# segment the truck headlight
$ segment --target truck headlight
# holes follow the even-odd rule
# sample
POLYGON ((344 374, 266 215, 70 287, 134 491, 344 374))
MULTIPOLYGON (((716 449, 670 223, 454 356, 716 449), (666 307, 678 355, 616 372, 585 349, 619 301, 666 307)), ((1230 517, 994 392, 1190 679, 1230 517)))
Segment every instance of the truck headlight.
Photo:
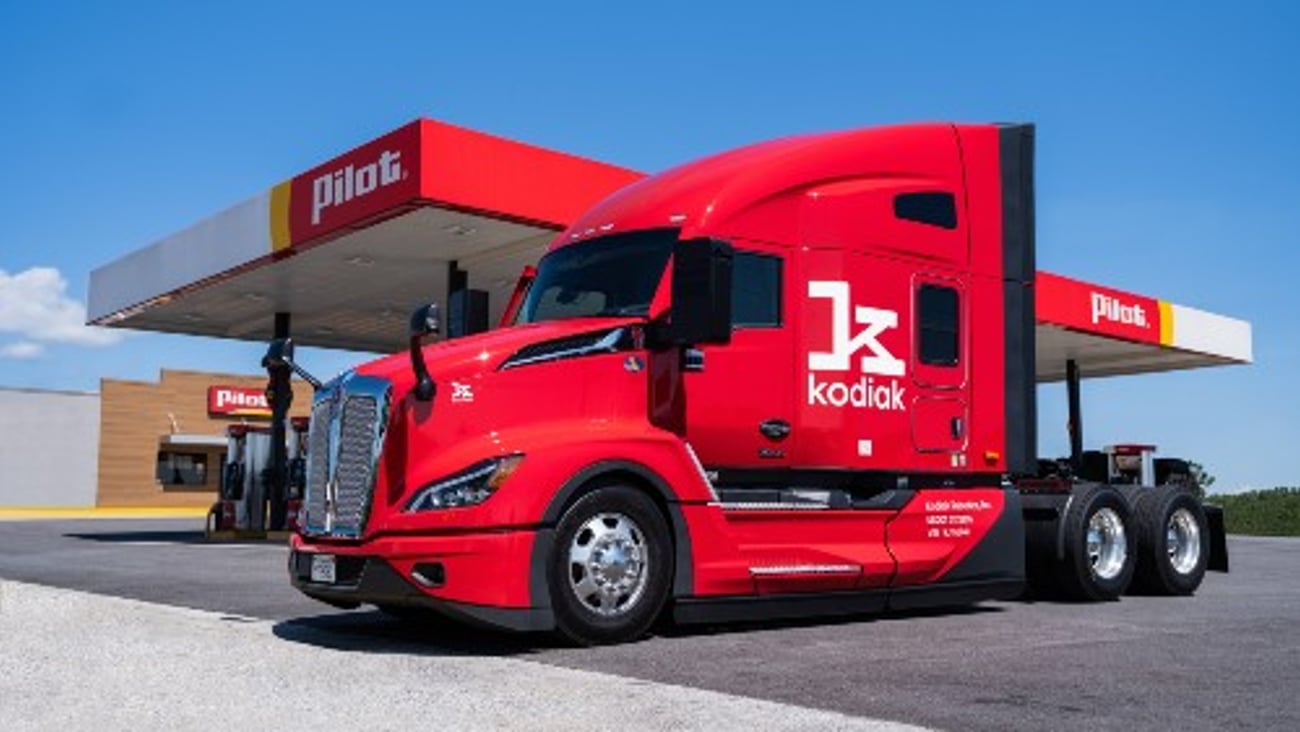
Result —
POLYGON ((516 469, 523 459, 523 455, 518 454, 481 461, 460 472, 432 483, 419 490, 406 506, 405 512, 416 512, 477 505, 487 500, 516 469))

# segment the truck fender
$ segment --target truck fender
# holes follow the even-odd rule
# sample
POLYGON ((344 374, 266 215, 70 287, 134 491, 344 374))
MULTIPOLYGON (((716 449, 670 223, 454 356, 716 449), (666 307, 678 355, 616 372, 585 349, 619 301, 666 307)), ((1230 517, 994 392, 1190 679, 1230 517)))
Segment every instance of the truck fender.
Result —
POLYGON ((1020 499, 1025 527, 1028 552, 1036 557, 1045 555, 1055 561, 1061 561, 1064 556, 1064 518, 1070 509, 1073 501, 1073 491, 1069 494, 1021 494, 1020 499))
POLYGON ((665 506, 673 538, 675 567, 672 591, 673 598, 693 595, 692 557, 690 535, 676 495, 666 481, 654 471, 640 463, 624 460, 605 460, 587 466, 567 480, 556 492, 548 505, 536 534, 530 559, 530 603, 533 608, 552 608, 546 579, 547 563, 554 540, 554 529, 564 510, 594 481, 608 475, 631 474, 651 490, 652 496, 665 506))
MULTIPOLYGON (((1064 560, 1066 539, 1065 520, 1072 509, 1076 496, 1084 489, 1095 484, 1091 482, 1082 482, 1073 486, 1072 490, 1061 508, 1056 526, 1056 537, 1055 558, 1059 561, 1064 560)), ((1110 488, 1115 489, 1131 513, 1135 503, 1137 486, 1119 485, 1108 484, 1110 488)), ((1126 527, 1129 531, 1133 531, 1135 527, 1131 526, 1126 527)))

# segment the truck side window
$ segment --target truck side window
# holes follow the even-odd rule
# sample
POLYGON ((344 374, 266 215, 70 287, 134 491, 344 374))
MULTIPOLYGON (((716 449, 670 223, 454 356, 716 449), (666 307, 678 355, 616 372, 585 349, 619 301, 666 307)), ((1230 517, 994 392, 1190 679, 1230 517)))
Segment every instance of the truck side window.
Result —
POLYGON ((779 327, 781 323, 781 258, 737 250, 734 254, 732 280, 732 310, 734 327, 779 327))
POLYGON ((919 347, 919 358, 922 364, 940 366, 956 366, 959 359, 959 295, 955 288, 923 283, 917 291, 917 323, 919 347))
POLYGON ((897 218, 951 230, 957 228, 957 213, 954 194, 945 192, 917 192, 897 195, 894 200, 894 213, 897 218))

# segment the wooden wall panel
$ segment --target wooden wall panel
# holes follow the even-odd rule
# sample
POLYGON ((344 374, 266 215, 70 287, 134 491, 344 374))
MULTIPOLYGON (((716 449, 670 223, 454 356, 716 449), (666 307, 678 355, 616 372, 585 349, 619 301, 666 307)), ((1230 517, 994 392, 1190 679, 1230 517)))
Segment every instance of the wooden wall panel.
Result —
MULTIPOLYGON (((210 385, 223 385, 264 388, 266 376, 235 375, 163 369, 157 383, 107 379, 101 381, 101 422, 97 506, 208 506, 216 500, 216 487, 220 471, 217 456, 222 450, 195 448, 194 452, 209 452, 205 488, 165 489, 155 478, 157 456, 162 438, 173 433, 225 436, 227 427, 242 422, 242 418, 210 417, 207 413, 207 390, 210 385)), ((294 380, 294 399, 290 415, 303 416, 309 415, 312 390, 305 382, 294 380)), ((265 425, 269 421, 249 419, 248 423, 265 425)))

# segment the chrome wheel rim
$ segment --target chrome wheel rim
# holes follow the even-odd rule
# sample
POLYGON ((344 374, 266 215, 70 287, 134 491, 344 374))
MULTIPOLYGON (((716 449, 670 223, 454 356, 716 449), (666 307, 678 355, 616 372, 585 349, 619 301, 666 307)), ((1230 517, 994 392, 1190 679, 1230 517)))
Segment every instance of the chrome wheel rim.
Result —
POLYGON ((1173 512, 1168 521, 1166 529, 1166 548, 1170 563, 1175 572, 1185 575, 1191 573, 1199 563, 1201 551, 1200 527, 1190 510, 1182 507, 1173 512))
POLYGON ((1089 520, 1086 538, 1086 549, 1091 569, 1094 575, 1103 580, 1110 580, 1119 576, 1123 569, 1127 559, 1126 529, 1122 520, 1115 509, 1104 507, 1095 512, 1089 520))
POLYGON ((587 520, 575 533, 568 550, 568 573, 569 585, 575 596, 589 611, 604 617, 615 617, 625 614, 637 605, 646 587, 649 561, 645 534, 631 517, 618 513, 600 513, 587 520))

